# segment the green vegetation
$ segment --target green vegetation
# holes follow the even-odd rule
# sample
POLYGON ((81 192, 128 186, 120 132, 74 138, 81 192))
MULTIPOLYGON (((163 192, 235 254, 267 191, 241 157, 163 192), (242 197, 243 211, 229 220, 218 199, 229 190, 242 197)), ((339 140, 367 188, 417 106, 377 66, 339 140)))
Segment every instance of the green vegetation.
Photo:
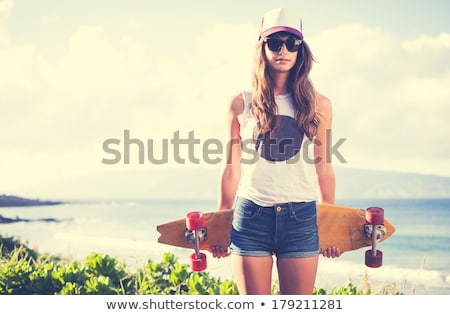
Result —
MULTIPOLYGON (((121 295, 141 295, 145 294, 158 295, 237 295, 238 291, 234 281, 211 277, 208 272, 195 273, 191 271, 187 264, 179 264, 173 253, 164 253, 161 262, 154 262, 150 260, 141 268, 134 273, 129 272, 125 264, 118 261, 118 259, 105 254, 93 253, 82 262, 37 253, 13 238, 5 238, 0 236, 0 294, 78 295, 82 294, 121 295)), ((350 283, 345 287, 327 292, 323 289, 315 289, 314 294, 321 295, 329 294, 352 295, 373 294, 370 289, 360 290, 350 283)), ((390 292, 384 291, 383 294, 401 294, 398 292, 390 292)), ((274 284, 274 294, 278 293, 274 284)))

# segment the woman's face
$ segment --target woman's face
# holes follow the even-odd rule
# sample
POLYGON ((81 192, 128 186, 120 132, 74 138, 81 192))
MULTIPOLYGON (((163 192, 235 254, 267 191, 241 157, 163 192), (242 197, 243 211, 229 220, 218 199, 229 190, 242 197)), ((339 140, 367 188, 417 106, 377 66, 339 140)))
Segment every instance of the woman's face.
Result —
POLYGON ((276 33, 264 39, 264 47, 268 65, 270 69, 276 72, 289 72, 293 68, 295 64, 297 59, 298 51, 301 41, 297 38, 291 35, 287 34, 282 34, 276 33))

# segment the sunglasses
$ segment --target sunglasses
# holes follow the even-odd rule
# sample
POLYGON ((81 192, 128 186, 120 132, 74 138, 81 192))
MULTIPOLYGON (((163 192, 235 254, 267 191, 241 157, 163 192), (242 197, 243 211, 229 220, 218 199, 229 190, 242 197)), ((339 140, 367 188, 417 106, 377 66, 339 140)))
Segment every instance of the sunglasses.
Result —
POLYGON ((280 51, 283 44, 285 44, 286 48, 289 52, 293 52, 298 51, 300 45, 301 45, 302 41, 301 39, 293 38, 288 38, 288 39, 284 41, 278 38, 269 38, 271 37, 263 39, 265 43, 266 42, 269 49, 274 52, 278 52, 280 51))

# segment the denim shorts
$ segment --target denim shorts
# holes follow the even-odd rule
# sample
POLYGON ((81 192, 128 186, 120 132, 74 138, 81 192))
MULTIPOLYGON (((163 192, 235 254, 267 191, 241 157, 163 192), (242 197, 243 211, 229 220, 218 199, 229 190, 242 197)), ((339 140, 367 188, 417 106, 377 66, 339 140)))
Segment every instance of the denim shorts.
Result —
POLYGON ((267 207, 260 206, 247 199, 240 197, 237 200, 234 212, 231 236, 231 242, 230 249, 232 254, 236 254, 242 256, 247 256, 262 257, 275 255, 279 258, 303 258, 317 256, 320 254, 317 222, 317 211, 315 202, 295 202, 279 204, 267 207))

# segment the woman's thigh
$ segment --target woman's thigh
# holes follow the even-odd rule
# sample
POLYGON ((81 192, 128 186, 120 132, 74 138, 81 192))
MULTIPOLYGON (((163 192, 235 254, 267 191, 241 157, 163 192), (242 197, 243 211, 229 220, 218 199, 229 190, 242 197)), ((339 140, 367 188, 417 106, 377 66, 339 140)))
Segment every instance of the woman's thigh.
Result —
POLYGON ((232 268, 234 277, 240 294, 255 295, 255 294, 264 295, 270 295, 272 287, 272 269, 273 261, 272 256, 264 257, 240 256, 234 253, 231 257, 232 268))
POLYGON ((319 256, 312 256, 314 257, 300 258, 279 258, 277 261, 277 265, 280 288, 280 293, 290 295, 306 294, 309 295, 313 293, 317 270, 319 256))

